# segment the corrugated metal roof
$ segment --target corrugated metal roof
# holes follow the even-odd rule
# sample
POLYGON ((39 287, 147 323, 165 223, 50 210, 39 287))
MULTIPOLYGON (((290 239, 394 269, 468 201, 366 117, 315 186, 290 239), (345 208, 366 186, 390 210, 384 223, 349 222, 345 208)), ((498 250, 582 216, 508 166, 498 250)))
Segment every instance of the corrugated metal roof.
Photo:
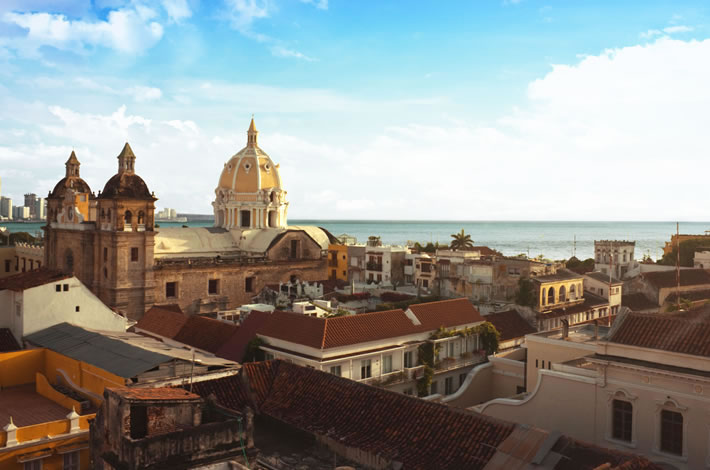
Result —
POLYGON ((61 323, 29 335, 25 339, 36 346, 44 347, 77 360, 82 361, 124 378, 131 378, 158 366, 173 359, 171 356, 156 353, 98 333, 86 330, 68 323, 61 323))

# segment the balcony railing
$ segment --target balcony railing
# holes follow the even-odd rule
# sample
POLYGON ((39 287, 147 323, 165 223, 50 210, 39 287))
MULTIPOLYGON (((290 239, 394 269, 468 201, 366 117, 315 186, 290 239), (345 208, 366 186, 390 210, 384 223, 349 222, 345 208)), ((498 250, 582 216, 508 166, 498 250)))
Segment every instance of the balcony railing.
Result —
POLYGON ((381 272, 382 270, 382 264, 372 262, 368 262, 366 266, 368 271, 369 270, 372 271, 376 271, 381 272))
POLYGON ((435 371, 442 371, 460 368, 480 363, 485 361, 485 354, 475 352, 473 353, 464 353, 463 355, 455 357, 446 357, 436 362, 434 366, 435 371))

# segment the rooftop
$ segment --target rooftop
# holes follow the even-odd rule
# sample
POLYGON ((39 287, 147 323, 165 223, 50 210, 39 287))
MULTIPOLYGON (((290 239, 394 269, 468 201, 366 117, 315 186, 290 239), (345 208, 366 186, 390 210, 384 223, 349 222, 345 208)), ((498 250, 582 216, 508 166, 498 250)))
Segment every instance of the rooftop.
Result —
POLYGON ((607 284, 611 281, 612 285, 622 285, 623 282, 615 278, 603 273, 598 271, 588 272, 583 275, 587 276, 596 280, 607 284))
POLYGON ((14 291, 21 291, 54 282, 56 282, 73 277, 71 275, 63 273, 61 271, 42 268, 42 269, 24 272, 15 275, 0 279, 0 290, 8 289, 14 291))
POLYGON ((269 318, 271 313, 252 310, 244 321, 240 324, 238 328, 227 341, 223 343, 215 353, 218 356, 237 362, 242 362, 246 349, 247 345, 252 339, 256 337, 257 332, 266 322, 269 318))
POLYGON ((604 464, 621 465, 639 462, 644 466, 621 466, 630 469, 659 469, 642 458, 585 444, 555 433, 535 430, 543 439, 529 439, 525 435, 530 428, 502 421, 486 416, 454 409, 442 404, 427 401, 359 383, 319 371, 280 361, 245 364, 238 376, 196 383, 194 391, 203 396, 214 395, 220 405, 241 412, 245 405, 288 426, 332 440, 341 446, 378 457, 386 462, 400 462, 405 469, 496 469, 529 468, 508 466, 512 461, 506 457, 522 455, 528 463, 541 452, 549 468, 555 470, 594 468, 604 464), (538 451, 524 455, 523 448, 534 448, 538 451))
POLYGON ((599 339, 605 338, 608 334, 611 327, 599 325, 596 326, 597 338, 595 336, 595 325, 590 323, 584 323, 586 324, 572 326, 569 328, 568 337, 565 339, 563 335, 563 329, 558 329, 543 331, 529 335, 528 337, 533 337, 570 341, 568 342, 582 343, 595 342, 599 339))
POLYGON ((576 273, 566 269, 559 269, 556 274, 543 275, 532 278, 535 281, 540 282, 538 283, 554 282, 579 279, 577 280, 583 280, 583 275, 576 273))
POLYGON ((523 337, 528 334, 535 333, 537 330, 524 319, 520 315, 515 309, 501 312, 491 313, 483 318, 493 324, 496 329, 501 334, 500 341, 505 341, 517 338, 523 337))
POLYGON ((189 349, 171 346, 156 339, 128 332, 112 332, 88 330, 68 323, 61 323, 27 336, 26 340, 34 345, 47 348, 64 355, 87 363, 124 378, 132 378, 175 359, 192 362, 194 355, 195 361, 203 366, 216 367, 237 367, 236 363, 199 352, 195 353, 189 349))
POLYGON ((659 306, 654 302, 650 300, 642 293, 635 293, 631 294, 626 294, 622 295, 622 306, 627 307, 633 311, 654 310, 658 310, 659 306))
POLYGON ((194 315, 189 317, 173 340, 213 353, 215 353, 239 328, 236 324, 201 316, 194 315))
MULTIPOLYGON (((660 271, 643 273, 642 276, 651 284, 658 289, 663 288, 673 287, 677 286, 677 274, 675 270, 669 271, 660 271)), ((703 269, 680 269, 680 286, 687 286, 702 285, 706 284, 710 285, 710 272, 703 269)))
POLYGON ((136 323, 135 328, 147 331, 166 338, 174 338, 179 332, 188 320, 188 316, 179 311, 161 306, 154 306, 146 312, 140 320, 136 323))
POLYGON ((329 318, 318 318, 290 312, 274 312, 259 330, 259 335, 279 339, 320 349, 325 349, 433 331, 441 327, 449 328, 485 321, 468 299, 461 298, 409 306, 411 316, 400 309, 329 318))
POLYGON ((0 352, 7 352, 16 351, 21 349, 10 329, 6 328, 0 328, 0 352))
POLYGON ((627 345, 705 357, 710 357, 710 308, 704 306, 703 308, 678 314, 646 314, 634 313, 620 314, 617 319, 608 338, 609 342, 627 345))
POLYGON ((155 388, 118 387, 110 389, 116 394, 130 401, 164 401, 187 400, 202 400, 200 396, 181 388, 161 387, 155 388))
POLYGON ((35 392, 35 383, 0 389, 0 429, 9 423, 11 416, 15 425, 19 427, 27 426, 65 419, 68 413, 71 411, 48 399, 40 395, 35 392))

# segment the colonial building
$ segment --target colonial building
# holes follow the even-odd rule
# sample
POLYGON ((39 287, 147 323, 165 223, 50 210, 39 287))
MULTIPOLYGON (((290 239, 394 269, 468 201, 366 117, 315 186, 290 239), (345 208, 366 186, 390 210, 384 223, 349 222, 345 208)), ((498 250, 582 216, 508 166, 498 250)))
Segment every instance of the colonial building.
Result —
POLYGON ((250 301, 266 284, 299 279, 313 281, 327 278, 327 248, 337 240, 326 231, 316 227, 288 227, 286 202, 278 165, 258 146, 257 132, 253 120, 248 130, 247 146, 229 159, 221 172, 213 204, 216 225, 211 228, 157 228, 154 222, 155 196, 135 170, 136 156, 127 142, 118 157, 118 171, 95 197, 80 175, 80 163, 73 151, 66 165, 66 175, 48 196, 48 222, 45 228, 45 266, 74 274, 109 306, 138 320, 153 304, 174 303, 190 314, 232 309, 250 301))
POLYGON ((633 277, 639 273, 639 263, 635 261, 634 257, 635 241, 617 240, 595 240, 594 244, 595 256, 595 270, 607 274, 611 272, 613 276, 619 279, 623 279, 633 277))

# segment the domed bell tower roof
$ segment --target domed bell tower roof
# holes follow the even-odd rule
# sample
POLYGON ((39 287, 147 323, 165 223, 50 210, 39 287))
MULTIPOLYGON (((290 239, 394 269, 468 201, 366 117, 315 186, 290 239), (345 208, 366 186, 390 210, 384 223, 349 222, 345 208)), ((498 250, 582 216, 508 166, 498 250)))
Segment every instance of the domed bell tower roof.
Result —
POLYGON ((80 163, 73 149, 69 157, 65 164, 65 177, 60 180, 55 186, 53 190, 48 197, 51 198, 63 198, 65 193, 66 189, 70 188, 77 193, 91 193, 90 187, 80 176, 80 163))
POLYGON ((118 172, 113 177, 109 179, 104 188, 98 197, 99 199, 122 198, 127 199, 156 200, 141 177, 135 174, 135 163, 136 157, 127 141, 122 150, 118 156, 118 172))

